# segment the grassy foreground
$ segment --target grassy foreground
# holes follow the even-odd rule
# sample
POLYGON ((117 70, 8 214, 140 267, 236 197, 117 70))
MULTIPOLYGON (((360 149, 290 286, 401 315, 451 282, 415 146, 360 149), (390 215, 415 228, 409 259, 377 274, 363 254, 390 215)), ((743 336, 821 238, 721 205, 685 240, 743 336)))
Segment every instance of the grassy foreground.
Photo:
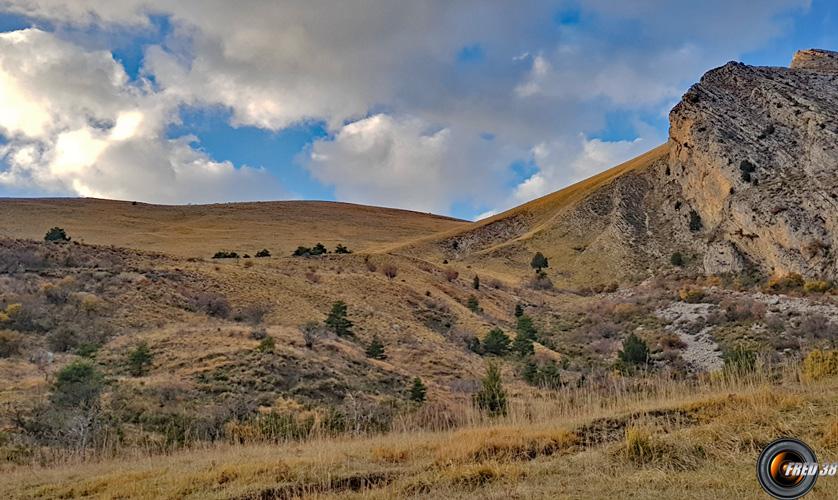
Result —
MULTIPOLYGON (((647 387, 628 390, 617 386, 597 394, 568 389, 554 399, 513 402, 508 417, 490 422, 478 421, 466 428, 440 432, 404 431, 381 436, 312 440, 276 445, 217 445, 154 457, 139 453, 111 460, 82 462, 74 458, 56 466, 16 466, 3 468, 0 498, 278 498, 312 497, 323 498, 605 498, 618 495, 622 498, 765 498, 755 479, 755 460, 762 446, 780 436, 798 437, 812 445, 821 461, 838 460, 838 378, 803 383, 795 367, 787 367, 772 374, 731 379, 709 378, 698 385, 675 381, 650 380, 647 387)), ((838 478, 822 478, 808 498, 838 498, 838 478)))

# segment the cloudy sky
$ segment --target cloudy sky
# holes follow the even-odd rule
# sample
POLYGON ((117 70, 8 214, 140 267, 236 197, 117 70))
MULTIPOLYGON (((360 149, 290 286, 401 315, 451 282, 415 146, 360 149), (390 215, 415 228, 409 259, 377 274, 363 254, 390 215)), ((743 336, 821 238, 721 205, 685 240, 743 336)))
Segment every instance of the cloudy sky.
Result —
POLYGON ((666 139, 668 110, 703 72, 731 60, 768 65, 787 65, 796 48, 838 48, 838 5, 816 0, 706 1, 638 0, 533 1, 251 0, 0 0, 0 196, 89 196, 174 204, 277 199, 328 199, 429 211, 473 219, 550 192, 651 149, 666 139))

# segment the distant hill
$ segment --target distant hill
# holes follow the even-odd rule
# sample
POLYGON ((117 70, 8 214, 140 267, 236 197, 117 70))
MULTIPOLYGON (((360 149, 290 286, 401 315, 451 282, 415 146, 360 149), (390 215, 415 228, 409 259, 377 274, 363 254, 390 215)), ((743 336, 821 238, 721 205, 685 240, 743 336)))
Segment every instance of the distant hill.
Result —
POLYGON ((167 206, 96 199, 0 199, 0 236, 40 239, 51 226, 62 226, 72 238, 89 243, 121 246, 187 257, 208 257, 220 249, 253 254, 264 247, 276 254, 290 253, 300 245, 308 246, 321 242, 332 250, 338 242, 354 250, 369 250, 397 241, 403 241, 466 225, 467 222, 440 216, 410 211, 332 202, 306 201, 254 202, 204 205, 167 206))

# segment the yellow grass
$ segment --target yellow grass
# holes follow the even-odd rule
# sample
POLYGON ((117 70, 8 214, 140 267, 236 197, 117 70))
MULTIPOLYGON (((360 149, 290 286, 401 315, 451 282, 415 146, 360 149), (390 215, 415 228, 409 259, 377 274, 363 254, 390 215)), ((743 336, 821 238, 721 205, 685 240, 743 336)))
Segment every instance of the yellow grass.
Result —
MULTIPOLYGON (((518 400, 507 417, 498 421, 480 421, 465 429, 437 432, 395 432, 384 436, 313 440, 279 445, 216 445, 173 453, 166 456, 137 456, 103 462, 69 463, 52 468, 8 466, 0 490, 2 498, 290 498, 296 496, 363 498, 403 498, 417 495, 429 498, 605 498, 617 495, 640 498, 763 498, 752 471, 760 448, 778 436, 792 435, 806 440, 824 460, 836 458, 837 446, 838 380, 831 378, 812 384, 797 383, 797 372, 791 367, 780 374, 786 382, 773 386, 767 377, 756 376, 734 380, 717 378, 690 389, 682 382, 652 379, 647 390, 631 393, 616 389, 597 394, 587 391, 587 399, 577 392, 575 405, 566 400, 575 395, 568 391, 556 399, 529 406, 518 400)), ((834 490, 827 479, 820 481, 810 498, 831 498, 834 490)))

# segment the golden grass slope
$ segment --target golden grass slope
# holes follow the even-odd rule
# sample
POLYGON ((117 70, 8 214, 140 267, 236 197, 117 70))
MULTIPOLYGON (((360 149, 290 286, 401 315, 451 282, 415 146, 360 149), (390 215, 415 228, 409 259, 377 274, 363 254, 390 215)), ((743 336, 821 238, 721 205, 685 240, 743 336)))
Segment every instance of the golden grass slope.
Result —
MULTIPOLYGON (((381 436, 315 440, 274 445, 219 445, 151 458, 141 456, 99 463, 72 462, 51 469, 13 465, 4 470, 0 493, 5 498, 346 498, 613 498, 765 498, 755 478, 754 465, 761 448, 777 437, 793 434, 809 443, 823 460, 833 460, 838 450, 838 381, 834 378, 810 384, 800 382, 795 368, 783 370, 783 385, 772 385, 769 377, 758 376, 706 382, 698 387, 671 380, 653 380, 643 393, 619 391, 607 394, 575 394, 577 404, 567 404, 568 393, 554 400, 518 402, 509 416, 498 421, 476 422, 469 428, 439 432, 398 432, 381 436)), ((833 479, 823 478, 810 494, 811 498, 836 498, 833 479)))
POLYGON ((252 254, 265 247, 276 255, 288 254, 299 245, 311 246, 319 241, 331 249, 339 242, 356 251, 370 251, 382 246, 468 225, 465 221, 429 214, 410 211, 332 202, 304 201, 261 202, 200 205, 166 206, 97 199, 0 199, 0 236, 41 240, 49 227, 62 226, 74 239, 93 244, 113 245, 159 252, 186 257, 208 257, 220 249, 252 254))

